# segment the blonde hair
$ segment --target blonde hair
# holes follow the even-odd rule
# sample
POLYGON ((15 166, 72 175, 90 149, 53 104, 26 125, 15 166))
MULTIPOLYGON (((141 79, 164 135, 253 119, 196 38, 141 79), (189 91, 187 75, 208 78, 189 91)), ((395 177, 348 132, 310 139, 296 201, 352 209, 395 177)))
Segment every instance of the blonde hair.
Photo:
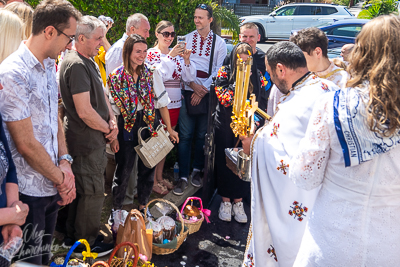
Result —
POLYGON ((33 8, 28 5, 24 3, 18 2, 15 2, 8 4, 4 9, 11 11, 17 14, 22 21, 24 25, 24 35, 25 35, 24 39, 28 39, 30 36, 32 32, 33 12, 33 8))
MULTIPOLYGON (((171 24, 173 23, 167 20, 163 20, 159 22, 156 27, 156 31, 154 32, 159 33, 166 28, 170 27, 174 27, 174 24, 171 24)), ((157 39, 154 44, 154 46, 158 45, 158 39, 157 39)))
POLYGON ((347 84, 348 87, 355 87, 367 82, 369 89, 369 100, 366 107, 367 117, 367 122, 371 131, 383 136, 390 136, 398 130, 400 126, 400 46, 397 44, 400 39, 400 21, 399 17, 392 15, 387 15, 375 18, 363 26, 362 30, 357 37, 354 49, 352 51, 350 62, 348 69, 352 77, 347 84))
POLYGON ((7 57, 11 54, 17 50, 24 36, 23 31, 23 24, 17 15, 12 12, 8 10, 2 9, 0 12, 0 63, 7 57))

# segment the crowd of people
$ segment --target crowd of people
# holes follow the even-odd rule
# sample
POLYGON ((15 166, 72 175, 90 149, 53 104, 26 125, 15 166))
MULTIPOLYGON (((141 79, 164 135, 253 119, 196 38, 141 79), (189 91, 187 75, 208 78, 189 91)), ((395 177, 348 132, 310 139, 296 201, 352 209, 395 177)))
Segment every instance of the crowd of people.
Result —
POLYGON ((0 12, 0 196, 1 228, 0 243, 24 234, 24 245, 15 259, 39 265, 49 264, 52 240, 60 207, 64 205, 64 246, 71 247, 78 239, 86 239, 94 252, 102 256, 112 251, 114 245, 103 242, 99 229, 104 199, 104 175, 107 163, 106 149, 115 154, 116 167, 112 187, 113 206, 108 220, 111 225, 125 203, 132 203, 136 189, 140 212, 144 214, 151 192, 182 195, 189 185, 201 187, 204 164, 203 149, 209 116, 208 109, 210 90, 215 90, 217 101, 215 116, 215 169, 218 193, 223 198, 217 215, 221 221, 245 223, 249 220, 243 208, 243 198, 251 196, 251 223, 243 266, 395 266, 397 257, 399 194, 400 179, 396 159, 398 152, 400 119, 399 96, 400 49, 396 44, 399 36, 400 20, 397 16, 382 16, 371 21, 364 26, 355 43, 342 47, 341 59, 329 60, 328 55, 328 38, 318 28, 308 28, 298 31, 289 41, 276 43, 265 53, 255 46, 260 38, 258 26, 252 23, 241 24, 238 44, 228 56, 224 40, 212 31, 213 11, 209 5, 199 4, 193 12, 196 29, 185 36, 185 42, 171 47, 176 35, 173 23, 163 20, 155 26, 156 43, 150 49, 146 40, 151 34, 149 19, 141 13, 132 14, 126 21, 126 30, 121 39, 111 46, 106 36, 113 22, 83 15, 67 0, 42 0, 34 10, 27 3, 12 1, 4 2, 0 12), (230 127, 235 88, 237 59, 245 60, 253 57, 248 96, 254 94, 259 107, 273 117, 269 121, 256 114, 254 119, 257 131, 248 136, 235 137, 230 127), (164 125, 171 141, 178 146, 179 178, 175 185, 163 177, 165 157, 155 168, 148 168, 135 151, 142 126, 142 138, 153 137, 159 124, 164 125), (251 184, 242 180, 226 165, 224 149, 240 146, 252 159, 251 184), (194 143, 194 159, 191 165, 192 143, 194 143), (210 86, 215 76, 215 87, 210 86))

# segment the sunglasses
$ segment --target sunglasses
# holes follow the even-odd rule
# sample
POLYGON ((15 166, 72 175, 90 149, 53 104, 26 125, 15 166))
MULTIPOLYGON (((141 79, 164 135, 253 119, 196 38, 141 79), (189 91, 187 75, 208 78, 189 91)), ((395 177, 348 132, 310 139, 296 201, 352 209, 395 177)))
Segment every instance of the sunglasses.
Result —
POLYGON ((54 26, 53 26, 56 30, 64 35, 68 38, 69 38, 69 42, 66 44, 68 45, 75 40, 75 36, 73 37, 69 36, 54 26))
POLYGON ((195 8, 199 8, 207 11, 211 14, 210 9, 206 4, 200 4, 195 8))
POLYGON ((161 33, 164 38, 168 38, 170 35, 173 39, 175 37, 176 33, 174 32, 161 32, 160 35, 161 33))

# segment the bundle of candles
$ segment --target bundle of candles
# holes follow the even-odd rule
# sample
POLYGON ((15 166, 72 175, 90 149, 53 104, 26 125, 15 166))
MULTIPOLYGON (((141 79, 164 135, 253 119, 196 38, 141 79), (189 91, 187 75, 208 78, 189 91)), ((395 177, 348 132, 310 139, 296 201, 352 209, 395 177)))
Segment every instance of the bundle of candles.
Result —
POLYGON ((254 118, 255 111, 268 121, 271 118, 268 114, 259 108, 254 94, 251 94, 249 100, 247 99, 249 83, 250 81, 251 67, 253 63, 253 59, 249 52, 249 56, 246 61, 242 60, 238 54, 237 64, 236 79, 234 96, 233 111, 231 127, 235 135, 236 136, 240 135, 247 136, 254 133, 255 129, 254 118))

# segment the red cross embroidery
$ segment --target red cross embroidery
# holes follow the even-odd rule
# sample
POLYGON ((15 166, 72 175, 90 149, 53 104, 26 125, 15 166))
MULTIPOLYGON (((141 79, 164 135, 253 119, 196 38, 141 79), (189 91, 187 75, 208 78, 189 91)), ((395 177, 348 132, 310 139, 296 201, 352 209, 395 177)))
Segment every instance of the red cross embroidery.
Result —
POLYGON ((275 124, 274 122, 273 127, 273 129, 271 135, 272 138, 274 135, 277 136, 277 132, 280 126, 280 124, 275 124))
POLYGON ((282 161, 281 159, 280 164, 277 168, 278 171, 281 170, 285 176, 287 173, 287 168, 289 168, 289 164, 285 164, 283 160, 282 161))

